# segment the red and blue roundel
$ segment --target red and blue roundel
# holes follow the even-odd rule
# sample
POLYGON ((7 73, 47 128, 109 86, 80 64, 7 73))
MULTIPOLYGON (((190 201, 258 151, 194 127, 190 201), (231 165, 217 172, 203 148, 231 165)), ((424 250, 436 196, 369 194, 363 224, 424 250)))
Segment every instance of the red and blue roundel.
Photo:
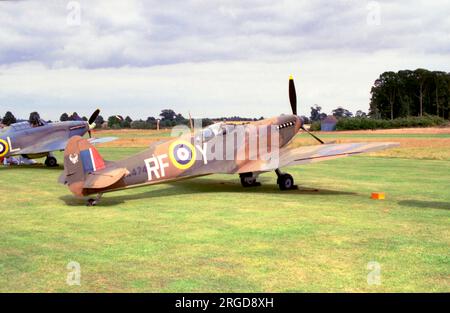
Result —
POLYGON ((1 139, 0 140, 0 157, 4 157, 9 151, 9 146, 7 142, 5 140, 1 139))
POLYGON ((194 146, 190 143, 186 141, 182 140, 177 140, 170 145, 169 150, 169 157, 172 163, 176 168, 184 170, 189 168, 195 163, 196 159, 196 151, 194 146))

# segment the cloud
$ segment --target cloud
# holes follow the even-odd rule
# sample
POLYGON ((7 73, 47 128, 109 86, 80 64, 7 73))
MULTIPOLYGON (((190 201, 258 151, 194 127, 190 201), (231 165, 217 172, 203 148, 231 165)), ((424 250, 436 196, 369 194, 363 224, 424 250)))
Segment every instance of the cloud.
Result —
POLYGON ((286 95, 286 77, 292 73, 296 75, 302 114, 309 114, 309 106, 318 103, 328 112, 340 104, 354 111, 368 108, 370 86, 379 74, 385 70, 414 69, 418 67, 449 71, 450 41, 450 6, 446 0, 432 1, 416 0, 407 2, 338 0, 334 1, 198 1, 81 1, 77 2, 57 0, 44 3, 36 1, 0 1, 0 106, 0 112, 10 108, 25 117, 31 110, 38 110, 50 118, 56 118, 64 111, 76 110, 87 116, 98 105, 104 109, 105 115, 123 113, 125 107, 134 118, 158 114, 159 110, 170 107, 184 114, 190 111, 197 116, 248 115, 274 115, 289 111, 286 95), (80 25, 73 25, 77 18, 76 2, 80 4, 80 25))
POLYGON ((149 66, 187 62, 198 62, 222 60, 268 60, 294 57, 305 51, 352 51, 369 53, 389 49, 435 53, 448 53, 450 48, 450 28, 447 17, 450 13, 449 5, 444 2, 415 1, 402 3, 341 0, 333 2, 317 1, 182 1, 154 1, 80 1, 80 26, 67 25, 67 17, 75 12, 67 9, 67 1, 56 1, 46 5, 36 2, 0 2, 0 38, 3 44, 0 53, 0 64, 28 61, 37 61, 51 67, 72 66, 91 68, 131 66, 149 66), (379 14, 379 25, 370 25, 369 17, 379 14))
POLYGON ((291 72, 295 76, 299 101, 300 114, 309 115, 309 107, 317 103, 327 112, 341 105, 354 112, 360 108, 367 112, 370 94, 370 88, 375 78, 384 71, 408 68, 426 67, 432 70, 442 69, 442 65, 448 61, 448 56, 435 56, 432 60, 420 56, 405 58, 403 54, 392 52, 379 52, 369 55, 362 53, 335 53, 331 59, 327 51, 303 55, 298 61, 286 61, 282 60, 270 62, 250 61, 216 61, 196 63, 185 63, 147 67, 132 67, 85 69, 74 67, 49 68, 39 63, 24 63, 17 65, 0 66, 0 85, 2 89, 0 96, 0 113, 10 110, 21 116, 26 116, 32 111, 37 110, 47 118, 57 119, 61 113, 76 111, 86 116, 98 107, 102 109, 105 116, 116 114, 129 115, 133 118, 143 118, 158 115, 162 109, 171 108, 185 116, 190 111, 195 117, 215 117, 235 115, 248 116, 273 116, 290 111, 287 92, 287 78, 291 72))

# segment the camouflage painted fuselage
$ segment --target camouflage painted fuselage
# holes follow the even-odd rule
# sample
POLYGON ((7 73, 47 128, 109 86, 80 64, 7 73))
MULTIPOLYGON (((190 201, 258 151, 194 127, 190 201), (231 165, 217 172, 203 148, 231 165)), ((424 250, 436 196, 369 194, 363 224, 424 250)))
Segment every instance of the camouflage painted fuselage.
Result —
POLYGON ((100 171, 80 174, 81 169, 73 167, 79 164, 71 164, 80 153, 77 149, 90 149, 85 143, 80 143, 78 147, 68 145, 65 154, 65 172, 60 181, 68 184, 71 191, 78 196, 84 196, 135 187, 173 181, 217 173, 243 173, 242 169, 249 163, 267 162, 267 158, 275 156, 279 149, 288 144, 297 133, 302 125, 301 119, 295 115, 282 115, 278 117, 240 125, 221 124, 220 132, 209 137, 204 135, 207 129, 164 142, 151 145, 149 149, 126 159, 115 162, 106 162, 105 168, 100 171), (115 182, 112 176, 121 174, 126 173, 115 182), (117 170, 124 168, 124 172, 117 170))
POLYGON ((216 173, 240 173, 240 169, 249 162, 265 161, 267 156, 275 149, 279 149, 288 144, 297 133, 301 126, 301 120, 296 116, 290 116, 286 115, 271 119, 247 124, 241 129, 231 129, 230 133, 216 135, 209 140, 205 140, 199 136, 187 136, 175 139, 161 144, 157 144, 142 152, 128 159, 117 162, 117 166, 127 168, 130 174, 125 177, 124 182, 125 186, 156 183, 163 181, 178 179, 186 177, 206 175, 216 173), (178 144, 182 145, 187 142, 195 149, 195 160, 190 164, 185 164, 176 158, 178 144), (244 140, 240 142, 236 139, 242 129, 246 132, 244 140), (253 142, 265 147, 255 147, 250 136, 253 138, 253 142), (271 141, 272 135, 278 136, 275 141, 271 141), (278 130, 278 125, 287 125, 278 130), (222 151, 218 151, 221 147, 222 151))

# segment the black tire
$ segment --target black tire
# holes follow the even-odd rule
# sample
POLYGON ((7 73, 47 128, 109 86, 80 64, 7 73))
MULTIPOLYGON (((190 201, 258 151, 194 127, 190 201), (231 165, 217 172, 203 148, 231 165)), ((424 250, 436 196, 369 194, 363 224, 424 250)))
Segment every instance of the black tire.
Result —
POLYGON ((241 177, 241 185, 244 187, 250 187, 254 186, 254 185, 256 181, 257 180, 252 181, 252 180, 248 178, 250 177, 241 177))
POLYGON ((47 157, 45 161, 45 165, 49 167, 54 167, 58 166, 57 159, 53 157, 47 157))
POLYGON ((289 174, 282 174, 278 179, 278 183, 280 190, 289 190, 294 188, 294 181, 293 177, 289 174))
POLYGON ((262 185, 258 182, 257 182, 256 178, 254 178, 252 173, 247 174, 246 172, 246 174, 242 174, 240 175, 241 185, 244 187, 255 187, 260 186, 262 185))
POLYGON ((88 199, 87 204, 88 207, 91 207, 96 206, 97 202, 95 199, 88 199))

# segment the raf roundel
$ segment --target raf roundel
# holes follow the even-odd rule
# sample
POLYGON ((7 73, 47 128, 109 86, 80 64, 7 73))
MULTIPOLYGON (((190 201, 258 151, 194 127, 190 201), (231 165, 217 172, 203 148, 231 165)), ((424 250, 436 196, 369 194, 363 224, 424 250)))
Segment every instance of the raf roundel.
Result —
POLYGON ((0 140, 0 157, 4 157, 8 152, 9 151, 9 147, 7 142, 1 139, 0 140))
POLYGON ((196 153, 195 148, 190 142, 179 140, 174 142, 170 145, 169 152, 169 157, 174 166, 180 169, 184 170, 189 168, 195 163, 196 159, 196 153))

